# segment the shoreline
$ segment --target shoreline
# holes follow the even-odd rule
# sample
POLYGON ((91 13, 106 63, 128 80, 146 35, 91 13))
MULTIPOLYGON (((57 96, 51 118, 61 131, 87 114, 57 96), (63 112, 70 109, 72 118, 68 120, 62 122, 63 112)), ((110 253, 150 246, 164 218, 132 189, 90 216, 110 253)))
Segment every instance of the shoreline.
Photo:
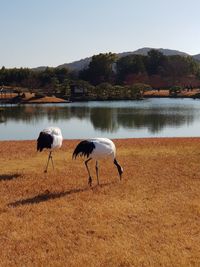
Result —
MULTIPOLYGON (((130 140, 140 141, 145 140, 153 141, 160 140, 164 141, 165 140, 187 140, 200 139, 200 136, 189 136, 184 137, 180 136, 181 137, 141 137, 119 138, 108 138, 114 141, 118 141, 122 142, 124 141, 126 142, 130 140)), ((1 144, 3 142, 36 142, 36 139, 22 139, 16 140, 18 139, 6 140, 2 140, 0 139, 1 144)), ((86 138, 81 138, 69 139, 65 138, 64 137, 63 142, 79 142, 77 141, 88 139, 86 138)))
POLYGON ((137 101, 141 101, 148 98, 173 98, 171 99, 178 98, 182 99, 186 98, 199 99, 200 97, 200 89, 194 89, 189 91, 187 90, 183 90, 179 93, 172 95, 170 95, 169 90, 161 90, 163 89, 157 90, 153 90, 145 91, 142 97, 138 99, 120 98, 109 98, 105 99, 101 98, 100 99, 96 99, 89 97, 84 96, 80 97, 74 97, 70 100, 71 99, 67 100, 62 98, 52 97, 47 97, 47 96, 40 98, 37 99, 32 97, 28 97, 24 99, 23 98, 15 99, 6 98, 0 99, 0 104, 17 104, 21 105, 32 104, 59 104, 76 102, 80 102, 101 101, 128 101, 132 100, 137 101))
MULTIPOLYGON (((164 99, 162 98, 177 99, 191 99, 195 100, 200 99, 200 97, 188 96, 175 96, 177 97, 164 96, 156 95, 158 96, 153 95, 155 96, 145 96, 141 99, 99 99, 93 100, 95 99, 89 99, 70 101, 52 102, 53 101, 47 102, 23 102, 19 103, 19 102, 16 103, 12 102, 8 102, 0 101, 0 106, 13 105, 39 105, 56 104, 68 104, 72 103, 89 102, 93 102, 98 101, 102 102, 117 101, 140 101, 150 98, 148 99, 154 98, 159 99, 157 98, 164 99)), ((0 110, 1 112, 1 108, 0 110)))

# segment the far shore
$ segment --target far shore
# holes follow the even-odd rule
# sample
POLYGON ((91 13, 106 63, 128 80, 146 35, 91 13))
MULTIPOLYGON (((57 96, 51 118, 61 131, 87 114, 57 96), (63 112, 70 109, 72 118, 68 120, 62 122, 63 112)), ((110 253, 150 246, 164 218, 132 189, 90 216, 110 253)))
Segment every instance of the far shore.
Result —
POLYGON ((194 89, 190 90, 183 90, 175 96, 171 96, 169 92, 169 90, 151 90, 144 92, 144 97, 147 98, 155 98, 153 97, 161 98, 165 97, 170 98, 199 98, 200 96, 200 89, 194 89))
POLYGON ((0 100, 0 104, 15 104, 13 103, 20 104, 54 104, 67 103, 85 101, 113 101, 117 100, 121 101, 130 100, 141 100, 147 98, 191 98, 196 99, 200 98, 200 89, 184 90, 183 90, 175 95, 170 95, 169 90, 157 89, 153 89, 155 90, 151 90, 145 91, 142 98, 135 99, 127 98, 116 98, 118 99, 113 98, 101 99, 99 98, 97 99, 85 96, 81 97, 74 97, 68 100, 54 96, 46 96, 38 98, 36 98, 31 94, 26 92, 24 98, 17 98, 17 94, 14 93, 1 96, 0 100))

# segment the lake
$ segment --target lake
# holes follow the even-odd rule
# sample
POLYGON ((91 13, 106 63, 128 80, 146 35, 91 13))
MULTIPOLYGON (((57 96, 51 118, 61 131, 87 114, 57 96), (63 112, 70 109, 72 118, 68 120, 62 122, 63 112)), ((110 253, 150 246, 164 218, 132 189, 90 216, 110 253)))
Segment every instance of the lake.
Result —
POLYGON ((57 126, 61 128, 64 139, 80 139, 94 137, 123 138, 154 137, 185 137, 200 136, 200 100, 187 99, 151 98, 140 101, 98 101, 60 104, 30 105, 8 105, 0 106, 0 140, 26 140, 37 139, 39 132, 47 126, 57 126))

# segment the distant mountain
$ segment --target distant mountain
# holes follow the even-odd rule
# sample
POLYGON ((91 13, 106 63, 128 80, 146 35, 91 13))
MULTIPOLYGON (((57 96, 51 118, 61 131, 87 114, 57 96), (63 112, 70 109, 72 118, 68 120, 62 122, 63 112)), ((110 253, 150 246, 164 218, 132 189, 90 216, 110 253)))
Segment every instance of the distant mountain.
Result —
POLYGON ((69 68, 69 69, 78 71, 88 67, 89 64, 92 58, 93 57, 87 57, 87 58, 72 62, 73 63, 67 63, 57 66, 57 68, 69 68))
POLYGON ((166 56, 177 55, 185 56, 189 56, 189 54, 176 50, 167 49, 159 48, 153 48, 145 47, 143 48, 142 48, 132 52, 127 52, 119 53, 118 55, 121 57, 133 54, 146 55, 147 55, 149 51, 153 49, 157 50, 162 53, 166 56))
MULTIPOLYGON (((190 56, 192 55, 187 54, 187 53, 176 50, 159 48, 153 48, 146 47, 130 52, 126 52, 118 53, 116 54, 120 57, 122 57, 134 54, 145 55, 147 55, 150 50, 153 49, 160 51, 162 53, 167 56, 177 55, 184 56, 190 56)), ((92 58, 93 57, 88 57, 83 59, 69 63, 65 63, 61 65, 57 66, 57 68, 68 68, 72 70, 79 71, 85 68, 87 68, 92 58)), ((195 60, 200 61, 200 54, 196 54, 198 55, 191 56, 195 59, 195 60)), ((39 68, 35 68, 34 70, 43 70, 47 67, 37 67, 39 68)))
POLYGON ((200 54, 198 54, 193 56, 192 56, 195 60, 200 61, 200 54))
POLYGON ((49 66, 39 66, 41 67, 32 68, 33 71, 43 71, 49 66))

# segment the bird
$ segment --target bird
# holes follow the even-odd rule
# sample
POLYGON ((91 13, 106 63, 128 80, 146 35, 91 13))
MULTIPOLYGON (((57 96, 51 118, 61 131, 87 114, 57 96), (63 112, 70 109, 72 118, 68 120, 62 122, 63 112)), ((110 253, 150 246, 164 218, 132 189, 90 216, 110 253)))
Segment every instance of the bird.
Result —
POLYGON ((47 172, 49 161, 50 160, 51 160, 53 169, 54 169, 54 167, 52 155, 52 151, 57 148, 61 148, 63 139, 62 134, 60 128, 56 127, 48 127, 41 131, 37 140, 37 151, 41 151, 46 148, 49 149, 50 149, 49 155, 46 167, 44 171, 45 172, 47 172))
POLYGON ((92 187, 92 179, 88 166, 88 162, 93 159, 96 160, 96 165, 95 169, 96 169, 97 182, 99 186, 98 162, 99 159, 111 159, 117 168, 119 175, 121 181, 123 170, 123 169, 117 161, 116 156, 116 149, 115 145, 110 139, 106 138, 93 138, 91 139, 87 139, 80 142, 76 147, 73 153, 72 158, 72 159, 76 159, 77 155, 85 157, 86 158, 85 163, 86 168, 89 176, 88 180, 88 184, 92 187))

